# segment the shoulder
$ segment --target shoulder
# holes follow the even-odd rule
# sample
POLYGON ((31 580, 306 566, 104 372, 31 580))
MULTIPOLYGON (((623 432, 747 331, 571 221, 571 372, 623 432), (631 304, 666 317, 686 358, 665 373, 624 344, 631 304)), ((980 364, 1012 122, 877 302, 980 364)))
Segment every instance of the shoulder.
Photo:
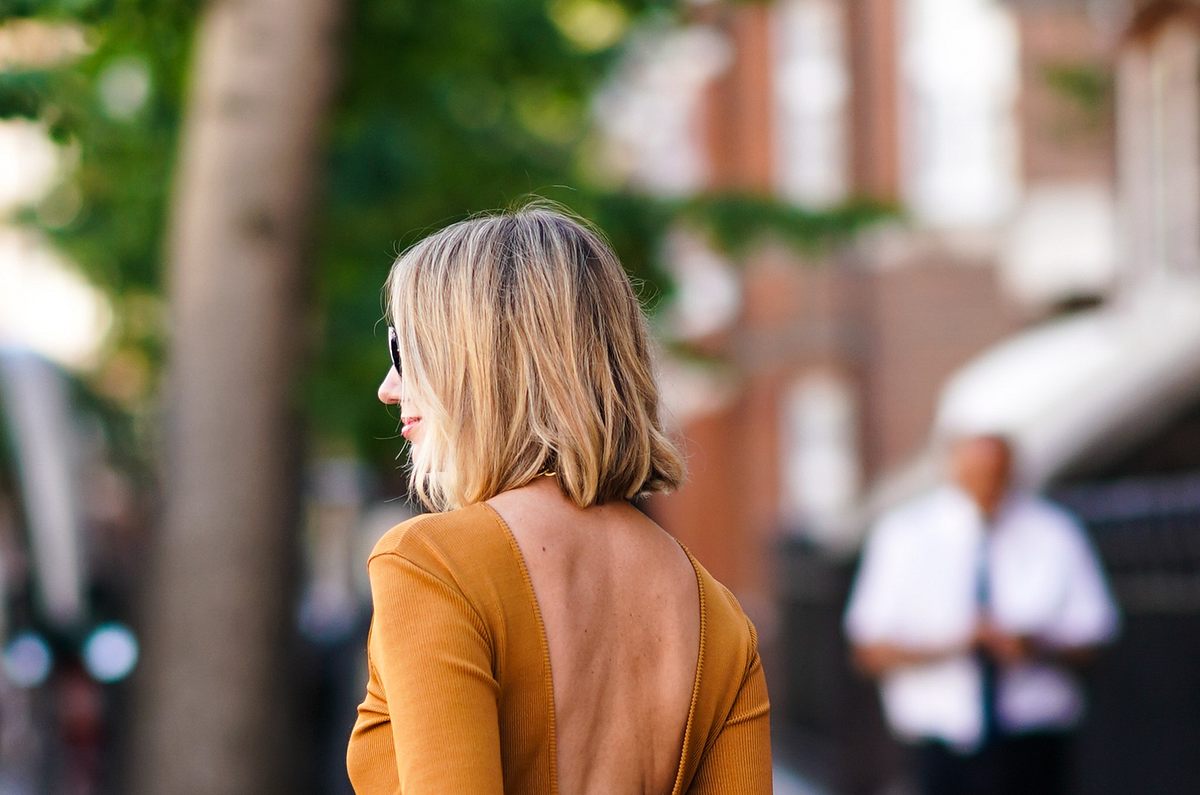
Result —
POLYGON ((1049 551, 1056 551, 1065 556, 1063 560, 1079 560, 1093 557, 1092 542, 1081 520, 1065 508, 1040 495, 1024 494, 1014 498, 1010 516, 1011 529, 1008 533, 1028 548, 1049 551))
MULTIPOLYGON (((702 587, 703 608, 701 630, 702 640, 701 655, 697 662, 697 692, 694 697, 694 725, 699 731, 698 738, 709 738, 703 743, 706 747, 731 718, 734 707, 747 684, 762 673, 756 628, 733 593, 695 561, 702 587)), ((755 709, 770 710, 765 688, 755 709)))
POLYGON ((868 541, 878 546, 883 546, 924 534, 936 527, 936 523, 949 512, 960 508, 955 501, 955 495, 948 490, 939 488, 909 499, 883 512, 876 520, 869 535, 868 541))
POLYGON ((1020 492, 1011 497, 1014 509, 1051 520, 1072 523, 1076 521, 1073 514, 1059 504, 1040 494, 1032 492, 1020 492))
POLYGON ((706 647, 733 652, 741 664, 734 662, 734 667, 748 667, 758 650, 758 636, 756 628, 744 610, 740 602, 731 590, 718 580, 697 560, 688 553, 697 571, 702 589, 704 629, 707 638, 706 647))
POLYGON ((966 505, 964 497, 956 490, 946 487, 938 487, 899 504, 883 515, 883 522, 898 524, 922 525, 929 517, 945 513, 949 511, 963 510, 966 505))
POLYGON ((465 601, 490 626, 521 600, 525 581, 506 532, 497 514, 482 502, 451 511, 421 515, 393 527, 379 539, 369 557, 367 567, 373 590, 403 587, 415 579, 427 586, 435 586, 465 601))
POLYGON ((408 520, 388 530, 375 545, 368 559, 368 565, 384 556, 397 556, 436 575, 454 574, 485 564, 488 557, 505 551, 504 540, 491 510, 481 503, 446 512, 424 514, 408 520))
POLYGON ((1041 495, 1026 493, 1012 497, 1011 512, 1012 519, 1029 528, 1035 528, 1043 534, 1051 534, 1066 540, 1074 540, 1082 537, 1084 531, 1080 521, 1076 516, 1063 507, 1041 495))

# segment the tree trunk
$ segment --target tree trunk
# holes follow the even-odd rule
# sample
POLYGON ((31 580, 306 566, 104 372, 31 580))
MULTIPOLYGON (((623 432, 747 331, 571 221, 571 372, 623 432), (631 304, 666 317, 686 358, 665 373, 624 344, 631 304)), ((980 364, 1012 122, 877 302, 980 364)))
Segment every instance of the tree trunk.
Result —
POLYGON ((172 337, 165 467, 166 511, 147 590, 145 664, 140 683, 133 788, 147 794, 294 792, 285 754, 292 725, 287 695, 292 614, 292 561, 299 533, 294 521, 298 481, 294 389, 306 321, 303 272, 321 129, 331 88, 340 0, 212 0, 200 21, 171 219, 169 261, 172 337))

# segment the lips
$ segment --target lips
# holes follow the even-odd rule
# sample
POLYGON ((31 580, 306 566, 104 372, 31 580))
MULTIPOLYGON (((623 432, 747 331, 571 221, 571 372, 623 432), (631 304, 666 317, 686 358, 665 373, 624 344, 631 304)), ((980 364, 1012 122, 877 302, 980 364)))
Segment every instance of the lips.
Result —
POLYGON ((405 439, 412 440, 410 435, 420 423, 422 418, 418 416, 410 416, 406 417, 401 417, 403 425, 401 430, 401 434, 405 439))

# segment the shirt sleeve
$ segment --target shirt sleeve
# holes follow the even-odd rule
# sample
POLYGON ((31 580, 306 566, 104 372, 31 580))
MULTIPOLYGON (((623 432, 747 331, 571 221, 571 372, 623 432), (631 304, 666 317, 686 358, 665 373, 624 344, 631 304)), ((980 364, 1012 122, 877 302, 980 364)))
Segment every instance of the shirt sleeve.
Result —
POLYGON ((846 634, 851 642, 859 644, 891 640, 896 633, 892 619, 901 585, 898 569, 901 562, 897 558, 902 552, 895 543, 890 520, 884 519, 873 528, 864 547, 862 559, 855 577, 843 622, 846 634))
POLYGON ((407 795, 440 795, 447 792, 468 795, 500 795, 503 790, 497 703, 499 688, 493 674, 491 646, 486 626, 460 590, 398 553, 388 552, 375 555, 368 564, 374 608, 369 654, 383 689, 390 721, 399 791, 407 795))
POLYGON ((765 678, 757 648, 756 637, 752 628, 754 651, 732 708, 716 739, 706 752, 692 780, 688 795, 769 795, 772 791, 772 769, 770 743, 769 702, 765 678))
POLYGON ((1065 528, 1068 532, 1068 548, 1066 572, 1067 585, 1058 617, 1051 628, 1047 639, 1055 645, 1066 647, 1091 646, 1107 643, 1116 636, 1119 626, 1119 614, 1106 580, 1100 560, 1082 527, 1072 519, 1067 518, 1065 528))

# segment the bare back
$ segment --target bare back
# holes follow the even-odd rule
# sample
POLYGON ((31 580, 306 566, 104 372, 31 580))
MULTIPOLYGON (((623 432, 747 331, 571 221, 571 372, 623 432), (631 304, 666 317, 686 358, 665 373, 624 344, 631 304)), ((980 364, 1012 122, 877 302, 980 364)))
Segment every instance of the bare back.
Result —
POLYGON ((553 683, 559 791, 574 793, 663 793, 673 789, 695 680, 700 634, 700 614, 696 571, 679 545, 653 522, 625 502, 580 509, 568 501, 551 479, 540 479, 532 485, 496 496, 489 503, 507 524, 520 547, 534 590, 548 642, 553 683))

